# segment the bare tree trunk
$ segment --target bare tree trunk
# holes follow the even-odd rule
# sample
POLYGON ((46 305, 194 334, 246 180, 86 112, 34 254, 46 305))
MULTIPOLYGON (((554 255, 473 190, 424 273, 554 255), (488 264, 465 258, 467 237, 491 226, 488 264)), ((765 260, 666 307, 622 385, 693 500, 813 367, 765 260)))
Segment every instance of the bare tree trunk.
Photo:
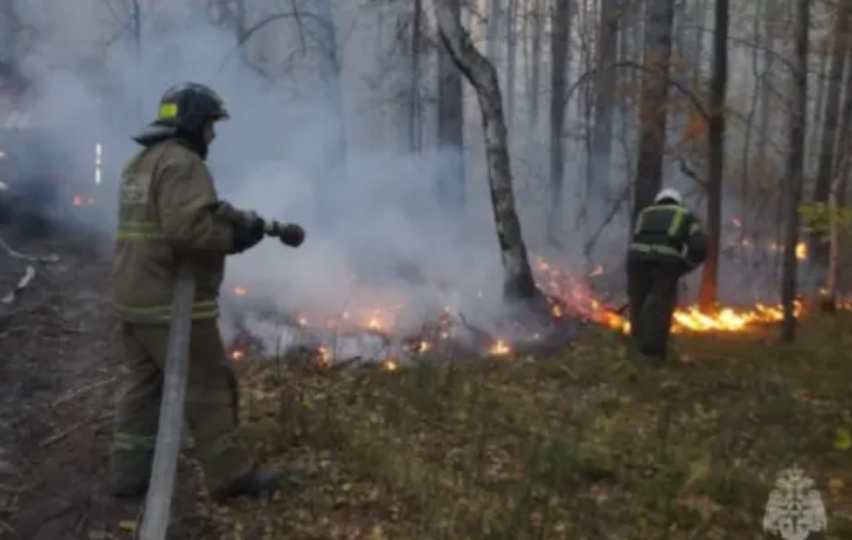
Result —
POLYGON ((640 135, 633 205, 634 222, 639 212, 651 204, 655 195, 661 189, 666 136, 668 85, 668 77, 671 52, 671 40, 674 11, 674 0, 650 0, 647 28, 647 52, 649 68, 654 71, 644 74, 640 102, 640 135))
POLYGON ((515 96, 517 49, 517 34, 516 30, 517 18, 517 8, 518 0, 508 0, 508 4, 506 18, 507 45, 506 74, 506 109, 507 127, 511 130, 514 123, 515 109, 515 96))
POLYGON ((408 137, 409 143, 409 150, 413 153, 419 153, 422 147, 421 138, 421 108, 420 95, 421 77, 420 58, 422 46, 422 0, 414 0, 411 34, 410 68, 409 95, 408 137))
POLYGON ((835 178, 832 183, 828 204, 830 221, 829 226, 829 240, 828 238, 829 252, 826 268, 825 284, 822 289, 821 310, 828 313, 836 313, 837 309, 837 273, 839 253, 837 192, 839 187, 839 178, 835 178))
MULTIPOLYGON (((827 204, 833 179, 834 163, 834 156, 839 120, 843 74, 845 69, 849 28, 850 6, 849 2, 840 2, 838 8, 832 40, 828 52, 831 56, 823 114, 823 129, 813 202, 827 204)), ((810 263, 825 268, 828 263, 828 246, 818 234, 811 234, 810 239, 810 263)))
POLYGON ((595 94, 594 115, 589 155, 586 161, 586 195, 587 231, 589 235, 586 239, 585 251, 587 258, 594 259, 594 242, 600 231, 605 225, 606 215, 610 202, 610 170, 612 158, 613 120, 614 101, 617 72, 614 66, 617 59, 619 20, 619 0, 602 0, 601 13, 596 49, 597 55, 595 82, 595 94))
POLYGON ((766 174, 768 168, 767 159, 770 136, 769 131, 770 105, 773 100, 770 79, 775 67, 775 53, 777 38, 779 30, 776 26, 778 22, 780 9, 776 0, 767 0, 766 10, 763 16, 765 27, 766 43, 763 55, 763 68, 760 80, 761 92, 758 117, 760 138, 757 154, 757 158, 762 174, 766 174))
POLYGON ((531 80, 529 92, 530 98, 530 121, 536 133, 537 132, 539 117, 539 94, 540 90, 542 38, 543 32, 542 0, 533 0, 533 10, 532 15, 533 21, 532 44, 532 67, 531 80))
MULTIPOLYGON (((457 217, 465 205, 464 127, 464 109, 462 75, 457 66, 451 50, 444 46, 438 48, 438 143, 439 153, 438 158, 439 186, 447 204, 448 215, 457 217)), ((442 0, 445 9, 449 10, 456 21, 460 21, 462 0, 442 0)))
POLYGON ((755 16, 752 23, 753 40, 756 45, 751 52, 751 63, 752 73, 755 79, 751 101, 746 119, 743 145, 741 157, 742 167, 740 182, 740 197, 739 206, 741 239, 746 238, 751 225, 751 221, 749 213, 751 189, 750 188, 752 165, 751 158, 753 127, 755 117, 757 112, 760 95, 761 78, 760 67, 761 50, 765 46, 766 38, 763 28, 762 17, 765 10, 766 0, 758 0, 755 16))
POLYGON ((808 175, 815 171, 814 166, 818 161, 820 138, 818 134, 818 129, 822 124, 823 119, 822 114, 824 110, 826 84, 828 80, 828 73, 830 66, 828 60, 829 43, 827 38, 820 40, 820 61, 819 65, 812 124, 806 137, 805 173, 808 175))
POLYGON ((502 25, 503 17, 503 0, 489 0, 488 4, 488 8, 486 36, 486 54, 489 59, 496 67, 500 62, 499 56, 500 50, 499 44, 500 40, 500 29, 502 25))
POLYGON ((832 175, 840 180, 837 187, 836 200, 838 208, 844 208, 846 204, 846 192, 852 157, 850 153, 849 137, 852 133, 852 39, 847 44, 847 66, 844 87, 844 93, 840 124, 835 142, 836 164, 832 175))
POLYGON ((794 40, 795 54, 793 60, 793 68, 791 90, 791 113, 789 137, 789 151, 787 165, 785 240, 784 244, 781 294, 784 316, 781 328, 781 339, 789 343, 795 340, 796 330, 795 303, 797 291, 796 283, 798 262, 795 254, 799 236, 799 226, 798 207, 801 199, 804 170, 805 137, 807 125, 807 94, 810 14, 810 0, 796 0, 796 10, 794 40))
POLYGON ((504 285, 504 298, 508 301, 536 298, 538 293, 533 277, 516 209, 511 168, 507 142, 507 131, 505 123, 498 74, 494 66, 473 44, 468 33, 460 24, 458 5, 458 0, 434 0, 435 12, 441 40, 459 69, 475 89, 481 109, 487 156, 491 197, 505 278, 504 285))
POLYGON ((692 77, 693 83, 697 83, 701 80, 704 49, 705 23, 707 7, 706 0, 697 0, 695 8, 694 47, 691 53, 692 77))
POLYGON ((551 32, 551 89, 549 119, 549 178, 551 193, 551 204, 549 210, 549 222, 550 240, 558 246, 558 227, 562 204, 564 172, 564 143, 563 138, 566 98, 568 42, 570 38, 570 0, 555 0, 551 32))
POLYGON ((702 275, 699 297, 700 306, 704 311, 715 308, 717 297, 717 288, 719 268, 720 239, 722 224, 722 185, 724 169, 724 143, 726 123, 725 116, 728 68, 729 0, 716 0, 713 48, 713 72, 710 91, 708 134, 707 216, 708 224, 708 252, 702 275))

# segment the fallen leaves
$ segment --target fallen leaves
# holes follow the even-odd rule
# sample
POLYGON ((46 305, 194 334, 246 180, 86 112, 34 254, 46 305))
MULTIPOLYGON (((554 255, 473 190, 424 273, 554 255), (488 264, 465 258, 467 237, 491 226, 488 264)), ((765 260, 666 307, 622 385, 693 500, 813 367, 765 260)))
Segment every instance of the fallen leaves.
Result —
MULTIPOLYGON (((751 345, 741 336, 727 340, 714 335, 683 340, 690 363, 654 370, 635 365, 615 340, 581 341, 562 359, 532 363, 475 362, 334 377, 292 372, 281 373, 280 387, 253 394, 254 411, 279 410, 280 430, 259 430, 257 439, 283 437, 289 442, 270 458, 303 470, 316 481, 299 491, 274 498, 266 506, 248 505, 233 510, 224 521, 240 521, 244 538, 307 539, 518 538, 576 538, 629 537, 655 538, 678 531, 685 537, 730 538, 754 532, 774 476, 794 458, 829 477, 826 488, 837 505, 851 503, 846 487, 852 475, 827 463, 826 443, 844 452, 852 448, 852 431, 836 428, 852 366, 846 357, 811 365, 790 353, 757 335, 751 345), (767 371, 780 384, 767 385, 767 371)), ((852 523, 841 515, 834 527, 839 537, 852 537, 852 523)), ((804 336, 819 344, 825 338, 804 336)))

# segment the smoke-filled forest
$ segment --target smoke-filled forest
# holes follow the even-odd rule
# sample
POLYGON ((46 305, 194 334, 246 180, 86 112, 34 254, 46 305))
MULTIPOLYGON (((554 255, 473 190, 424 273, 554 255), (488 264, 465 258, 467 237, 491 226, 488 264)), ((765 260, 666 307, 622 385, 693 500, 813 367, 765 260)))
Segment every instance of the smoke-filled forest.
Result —
POLYGON ((115 539, 192 539, 615 539, 848 538, 852 532, 850 459, 852 414, 846 382, 852 374, 852 212, 849 208, 852 122, 852 3, 826 0, 147 0, 5 0, 0 7, 0 511, 0 538, 28 540, 115 539), (129 385, 127 322, 116 315, 112 297, 128 163, 140 148, 132 137, 156 119, 166 89, 191 80, 219 92, 230 116, 217 124, 206 161, 220 200, 274 223, 297 223, 307 234, 296 250, 269 237, 247 252, 228 256, 217 319, 239 419, 235 438, 254 463, 284 471, 288 480, 268 499, 212 497, 191 407, 197 396, 184 370, 204 369, 180 343, 197 338, 201 327, 174 306, 165 365, 156 367, 159 437, 149 437, 154 466, 147 498, 117 499, 109 493, 110 457, 119 442, 119 404, 129 385), (655 362, 633 346, 654 313, 637 308, 627 264, 646 212, 672 189, 706 238, 706 260, 672 286, 671 353, 655 362))

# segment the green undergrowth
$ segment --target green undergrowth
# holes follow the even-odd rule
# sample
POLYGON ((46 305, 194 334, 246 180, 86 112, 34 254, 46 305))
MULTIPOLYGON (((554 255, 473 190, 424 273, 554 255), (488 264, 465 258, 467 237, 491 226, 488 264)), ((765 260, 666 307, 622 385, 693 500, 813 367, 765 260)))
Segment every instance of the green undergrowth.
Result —
POLYGON ((422 365, 390 372, 308 370, 274 362, 252 364, 244 372, 243 414, 259 426, 252 435, 260 460, 292 468, 301 476, 302 485, 263 503, 245 501, 215 509, 215 521, 224 538, 321 539, 589 539, 762 539, 761 519, 777 473, 796 464, 815 480, 827 509, 829 530, 823 538, 852 538, 852 437, 852 317, 845 313, 836 319, 813 319, 801 328, 797 345, 778 345, 776 328, 735 335, 682 336, 677 340, 678 358, 664 367, 650 366, 627 354, 622 338, 600 329, 588 329, 582 338, 557 357, 541 360, 506 358, 442 365, 422 365))

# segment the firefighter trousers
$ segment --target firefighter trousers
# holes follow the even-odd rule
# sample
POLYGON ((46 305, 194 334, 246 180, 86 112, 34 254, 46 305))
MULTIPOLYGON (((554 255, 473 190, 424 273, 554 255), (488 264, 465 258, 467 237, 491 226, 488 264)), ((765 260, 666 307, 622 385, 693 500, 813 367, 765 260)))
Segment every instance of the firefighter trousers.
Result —
POLYGON ((662 360, 666 357, 671 329, 672 317, 677 303, 678 285, 682 272, 681 264, 650 261, 628 261, 628 293, 631 336, 639 351, 644 355, 662 360))
MULTIPOLYGON (((188 362, 188 374, 185 413, 195 444, 195 450, 203 468, 208 486, 211 490, 224 486, 251 469, 250 459, 237 434, 239 397, 236 378, 222 343, 216 319, 193 322, 188 362)), ((117 407, 113 443, 111 454, 110 483, 117 492, 131 492, 148 486, 157 433, 169 331, 168 326, 123 323, 121 329, 124 357, 124 388, 117 407)))

